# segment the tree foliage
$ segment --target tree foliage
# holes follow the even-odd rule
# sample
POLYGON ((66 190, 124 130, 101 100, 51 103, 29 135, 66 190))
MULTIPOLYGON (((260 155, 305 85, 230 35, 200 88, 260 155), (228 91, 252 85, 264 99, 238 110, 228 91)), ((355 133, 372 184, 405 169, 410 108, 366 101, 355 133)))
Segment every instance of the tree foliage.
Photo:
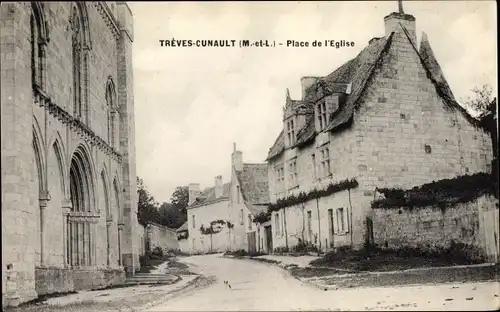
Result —
POLYGON ((187 187, 177 187, 172 195, 172 199, 176 201, 171 203, 164 202, 160 205, 148 191, 142 179, 137 176, 138 207, 138 221, 141 225, 145 225, 149 222, 157 223, 173 229, 180 227, 187 219, 186 206, 187 208, 187 196, 184 196, 184 192, 187 195, 187 187))
POLYGON ((150 194, 146 188, 142 179, 138 177, 137 178, 138 205, 138 221, 141 225, 145 225, 149 222, 159 223, 158 204, 154 199, 154 197, 150 194))
POLYGON ((496 181, 498 181, 498 123, 497 116, 497 98, 492 96, 493 92, 491 86, 487 85, 483 85, 482 87, 474 87, 471 91, 475 94, 473 98, 469 97, 465 102, 467 106, 468 106, 478 114, 476 118, 480 121, 480 125, 485 131, 489 133, 491 140, 493 153, 492 166, 492 174, 496 177, 496 181))
POLYGON ((496 100, 492 95, 493 94, 492 89, 490 85, 487 84, 480 87, 474 87, 471 91, 474 95, 471 97, 467 97, 464 101, 467 106, 477 114, 476 118, 480 119, 485 116, 491 113, 493 108, 491 104, 496 100))
POLYGON ((178 186, 174 191, 171 197, 171 203, 180 211, 184 213, 188 205, 189 197, 189 191, 187 186, 178 186))
POLYGON ((182 211, 177 208, 174 204, 164 202, 159 208, 159 213, 161 220, 161 224, 162 224, 170 228, 179 228, 186 220, 186 214, 182 211))

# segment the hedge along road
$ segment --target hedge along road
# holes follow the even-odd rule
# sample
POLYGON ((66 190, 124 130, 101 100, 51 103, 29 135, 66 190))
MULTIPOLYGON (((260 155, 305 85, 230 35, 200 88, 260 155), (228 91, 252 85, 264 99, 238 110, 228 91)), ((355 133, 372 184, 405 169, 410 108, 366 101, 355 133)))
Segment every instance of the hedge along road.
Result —
POLYGON ((490 310, 500 306, 498 297, 500 293, 498 283, 491 282, 485 283, 470 283, 388 287, 374 288, 360 288, 333 290, 325 291, 301 282, 290 276, 283 270, 275 266, 250 260, 244 260, 223 258, 219 255, 206 255, 183 258, 179 260, 185 263, 194 265, 196 272, 206 276, 213 276, 218 280, 208 287, 183 294, 149 309, 148 311, 186 311, 249 310, 292 310, 296 311, 305 310, 490 310), (229 286, 223 282, 228 280, 229 286))

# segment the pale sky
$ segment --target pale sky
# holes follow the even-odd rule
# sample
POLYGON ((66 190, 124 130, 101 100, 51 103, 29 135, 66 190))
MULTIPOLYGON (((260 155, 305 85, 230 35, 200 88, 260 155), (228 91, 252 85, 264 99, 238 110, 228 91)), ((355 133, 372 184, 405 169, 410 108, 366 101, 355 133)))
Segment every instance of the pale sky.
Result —
MULTIPOLYGON (((141 2, 128 2, 134 16, 135 39, 133 45, 137 173, 158 202, 168 201, 176 186, 199 182, 202 188, 214 185, 214 176, 221 174, 225 183, 229 181, 231 154, 234 141, 243 153, 244 162, 264 162, 268 151, 282 128, 282 109, 285 103, 286 87, 294 99, 301 99, 300 78, 304 76, 325 76, 356 55, 366 46, 371 38, 384 36, 384 16, 397 10, 397 1, 341 2, 302 2, 141 2), (356 42, 353 48, 213 48, 161 47, 158 40, 179 39, 264 39, 281 41, 292 40, 347 40, 356 42)), ((404 12, 415 16, 418 41, 424 30, 457 100, 469 96, 471 87, 490 84, 497 95, 496 32, 496 3, 492 1, 405 1, 404 12)))

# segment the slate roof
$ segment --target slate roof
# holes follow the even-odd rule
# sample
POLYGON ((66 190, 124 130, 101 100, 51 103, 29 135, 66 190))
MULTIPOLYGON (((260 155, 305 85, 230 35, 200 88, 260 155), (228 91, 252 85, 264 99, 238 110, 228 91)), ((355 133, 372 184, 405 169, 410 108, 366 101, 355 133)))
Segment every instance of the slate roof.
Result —
POLYGON ((267 163, 259 164, 252 164, 244 163, 242 171, 237 171, 236 174, 241 190, 243 196, 243 200, 247 203, 253 205, 264 205, 270 203, 269 197, 268 176, 267 163))
MULTIPOLYGON (((362 50, 355 58, 350 60, 325 77, 318 77, 317 83, 308 88, 304 97, 304 102, 308 103, 312 108, 315 102, 325 96, 335 93, 349 93, 346 101, 332 117, 331 121, 325 131, 331 131, 350 120, 354 110, 354 105, 365 87, 366 83, 382 53, 387 47, 393 35, 389 37, 371 41, 369 45, 362 50)), ((312 140, 317 134, 315 129, 314 114, 309 115, 311 116, 306 116, 306 122, 304 127, 297 132, 297 140, 295 146, 300 146, 312 140)), ((267 160, 278 156, 284 149, 284 137, 282 132, 271 148, 268 154, 267 160)))
POLYGON ((275 157, 279 155, 283 152, 285 148, 285 144, 284 139, 285 141, 284 135, 284 131, 282 130, 275 141, 271 148, 269 149, 268 156, 266 159, 266 161, 275 157))
MULTIPOLYGON (((350 60, 325 77, 318 77, 318 81, 306 90, 304 101, 312 105, 325 96, 337 92, 348 93, 346 100, 331 117, 330 123, 323 131, 334 131, 340 129, 344 125, 350 125, 358 101, 361 97, 375 68, 385 53, 389 50, 392 40, 393 32, 389 37, 373 38, 365 48, 354 58, 350 60)), ((425 34, 423 34, 419 51, 413 46, 437 91, 447 106, 458 110, 472 124, 477 127, 479 125, 478 120, 474 118, 456 101, 435 57, 425 34)), ((297 142, 293 147, 303 145, 313 140, 316 135, 314 116, 307 116, 305 126, 297 132, 297 142)), ((266 161, 281 154, 284 150, 284 136, 282 131, 269 151, 266 161)))
POLYGON ((229 199, 230 187, 231 183, 226 183, 224 184, 223 185, 223 192, 221 196, 222 197, 216 198, 215 195, 215 186, 207 188, 199 195, 198 195, 196 200, 192 205, 191 203, 190 207, 196 207, 209 204, 222 199, 229 199))

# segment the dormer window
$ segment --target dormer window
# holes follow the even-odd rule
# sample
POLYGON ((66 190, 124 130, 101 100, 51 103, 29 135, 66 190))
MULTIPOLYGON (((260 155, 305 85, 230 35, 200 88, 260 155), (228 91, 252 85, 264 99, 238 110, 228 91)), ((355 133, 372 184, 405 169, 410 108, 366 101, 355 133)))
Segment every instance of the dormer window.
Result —
POLYGON ((287 121, 286 126, 287 124, 287 133, 288 141, 290 146, 294 144, 295 144, 296 137, 295 134, 295 126, 293 118, 291 118, 287 121))
POLYGON ((326 129, 331 120, 332 115, 339 110, 341 102, 345 97, 340 93, 335 93, 335 94, 327 96, 321 101, 316 105, 315 113, 316 121, 316 127, 317 131, 322 131, 326 129))
POLYGON ((317 104, 317 116, 319 125, 319 129, 320 131, 326 128, 328 119, 328 115, 325 102, 324 102, 317 104))

